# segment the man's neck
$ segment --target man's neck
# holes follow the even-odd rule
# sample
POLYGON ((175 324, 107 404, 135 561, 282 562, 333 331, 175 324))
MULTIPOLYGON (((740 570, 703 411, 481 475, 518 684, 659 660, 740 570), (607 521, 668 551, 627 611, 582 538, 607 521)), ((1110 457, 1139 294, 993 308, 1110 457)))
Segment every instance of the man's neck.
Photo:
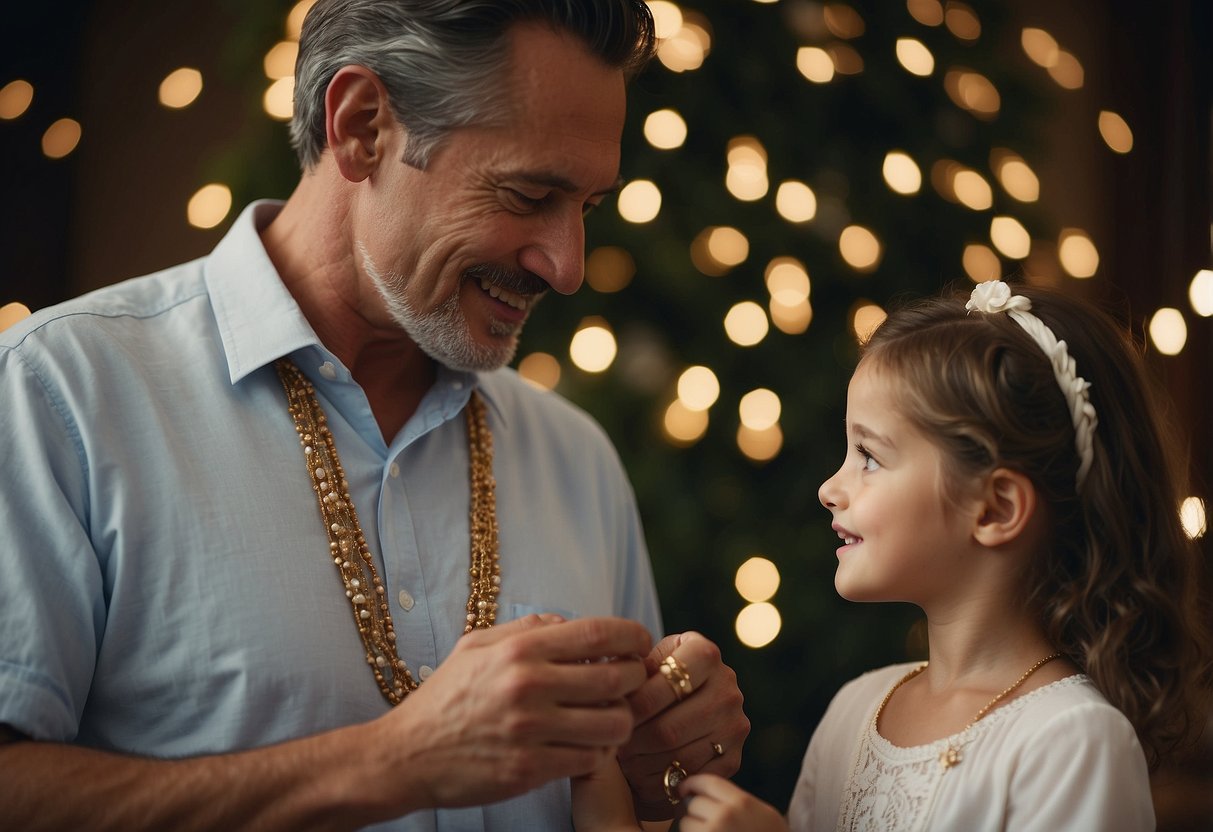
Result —
POLYGON ((295 192, 275 219, 261 233, 263 244, 278 273, 323 344, 348 368, 365 393, 386 442, 390 443, 417 408, 436 378, 437 366, 400 327, 382 317, 382 305, 367 282, 360 280, 352 241, 347 233, 346 204, 341 198, 341 190, 332 188, 323 169, 305 175, 295 192), (325 206, 322 212, 309 207, 315 205, 325 206))

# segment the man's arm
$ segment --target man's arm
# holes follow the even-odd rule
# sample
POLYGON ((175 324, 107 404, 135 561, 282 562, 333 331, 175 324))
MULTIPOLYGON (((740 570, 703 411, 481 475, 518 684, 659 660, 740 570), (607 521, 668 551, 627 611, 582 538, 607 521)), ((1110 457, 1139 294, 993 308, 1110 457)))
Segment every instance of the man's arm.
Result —
POLYGON ((640 659, 651 642, 644 626, 620 619, 586 619, 559 624, 532 617, 465 636, 434 674, 399 706, 374 721, 252 751, 171 761, 128 757, 68 745, 34 742, 7 730, 0 752, 0 828, 178 829, 254 828, 264 830, 353 829, 429 807, 476 805, 514 797, 555 778, 583 775, 603 763, 630 734, 634 718, 625 697, 643 682, 647 674, 640 659), (614 662, 592 661, 604 657, 619 657, 614 662))

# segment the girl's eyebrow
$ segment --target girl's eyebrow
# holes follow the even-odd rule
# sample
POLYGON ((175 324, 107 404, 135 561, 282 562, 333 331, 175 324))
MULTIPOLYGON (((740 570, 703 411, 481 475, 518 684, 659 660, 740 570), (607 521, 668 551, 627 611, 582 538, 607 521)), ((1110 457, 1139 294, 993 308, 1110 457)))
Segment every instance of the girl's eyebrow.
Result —
POLYGON ((893 447, 894 443, 887 437, 859 423, 855 423, 850 426, 853 432, 866 441, 874 441, 889 447, 893 447))

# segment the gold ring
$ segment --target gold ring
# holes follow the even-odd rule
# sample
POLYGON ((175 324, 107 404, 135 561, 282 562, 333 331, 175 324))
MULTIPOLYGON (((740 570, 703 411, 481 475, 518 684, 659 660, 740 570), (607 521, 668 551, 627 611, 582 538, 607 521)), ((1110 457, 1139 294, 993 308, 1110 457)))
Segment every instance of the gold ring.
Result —
POLYGON ((676 791, 678 784, 688 776, 686 771, 676 759, 666 768, 663 779, 663 784, 667 798, 672 805, 677 805, 681 800, 676 791))
POLYGON ((712 743, 711 746, 716 756, 723 756, 724 750, 722 744, 718 743, 712 743))
POLYGON ((659 666, 660 672, 673 689, 677 701, 680 701, 692 693, 694 688, 687 666, 671 654, 665 658, 659 666))

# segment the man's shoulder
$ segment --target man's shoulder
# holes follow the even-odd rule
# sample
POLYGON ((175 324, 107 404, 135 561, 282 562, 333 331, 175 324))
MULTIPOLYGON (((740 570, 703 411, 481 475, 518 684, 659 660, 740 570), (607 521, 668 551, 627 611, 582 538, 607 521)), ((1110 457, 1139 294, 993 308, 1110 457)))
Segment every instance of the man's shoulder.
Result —
POLYGON ((97 289, 60 303, 36 311, 28 317, 0 333, 0 349, 33 351, 53 346, 58 341, 65 338, 78 347, 82 345, 79 341, 99 332, 110 334, 113 330, 127 327, 135 322, 158 318, 176 309, 206 296, 203 268, 204 259, 199 259, 97 289))

